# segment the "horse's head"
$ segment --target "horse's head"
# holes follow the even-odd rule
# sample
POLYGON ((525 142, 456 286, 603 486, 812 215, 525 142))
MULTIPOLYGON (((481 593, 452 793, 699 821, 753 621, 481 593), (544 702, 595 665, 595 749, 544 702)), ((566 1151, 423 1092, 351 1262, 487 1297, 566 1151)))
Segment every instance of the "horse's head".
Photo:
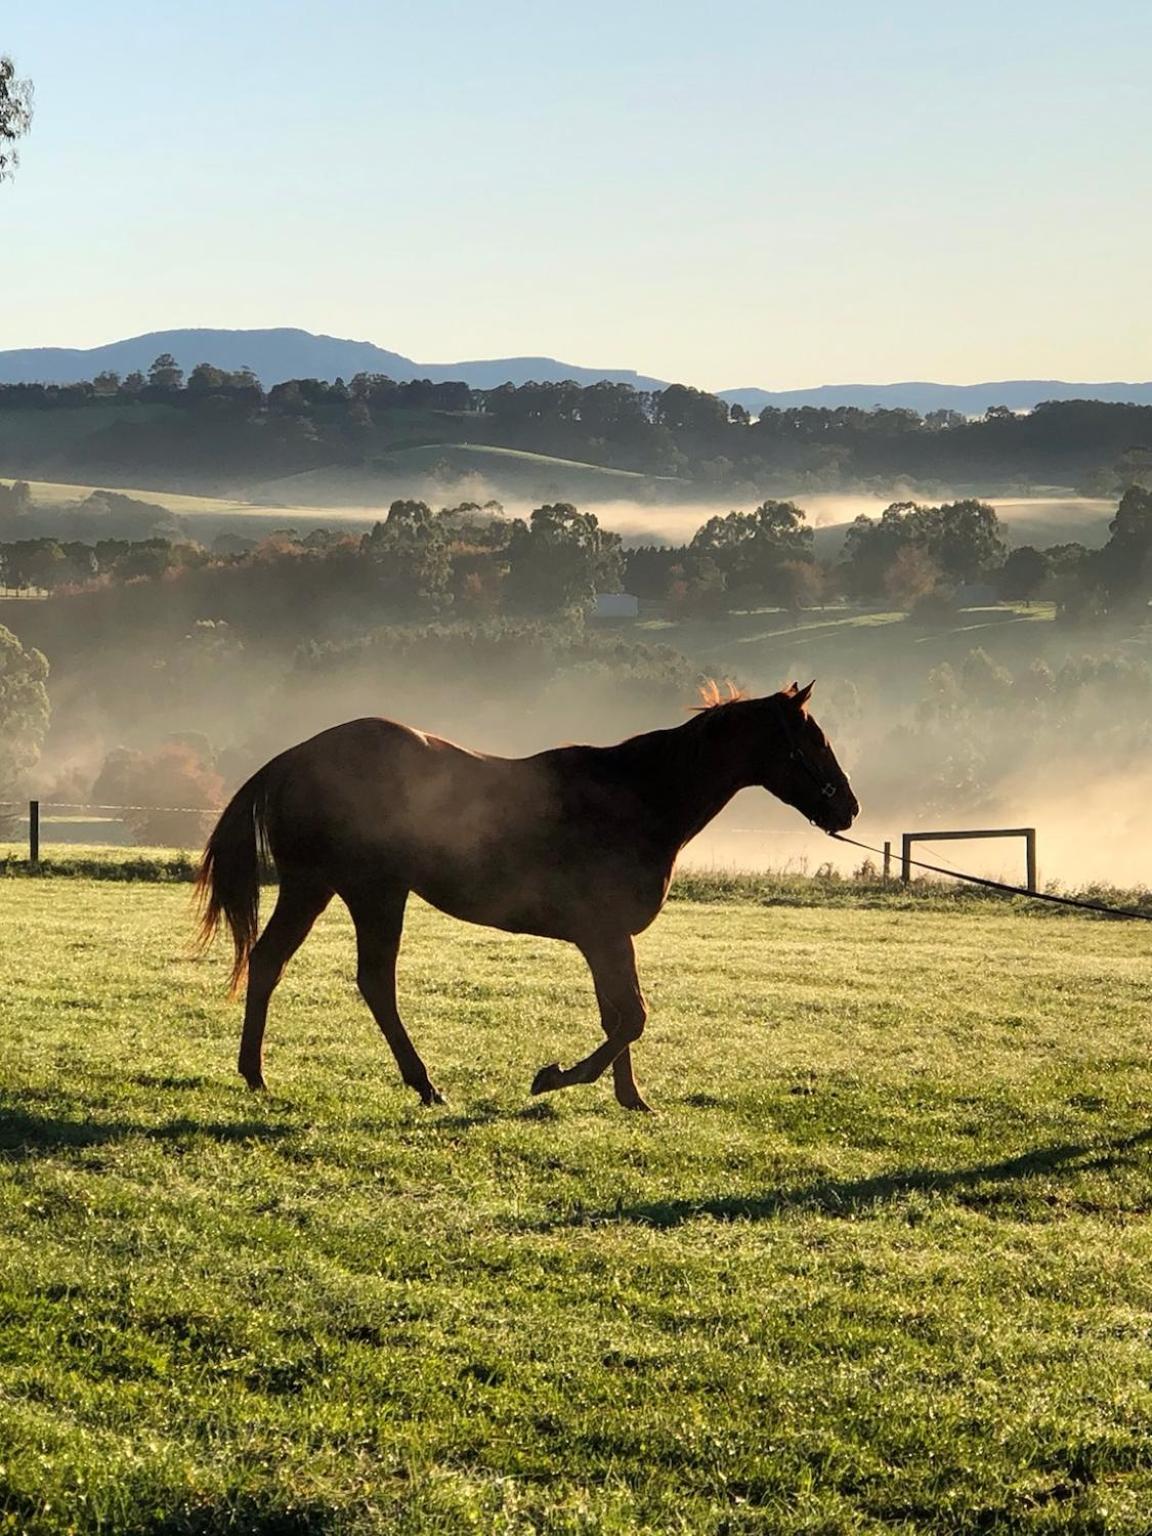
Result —
POLYGON ((763 787, 797 810, 825 832, 842 832, 851 826, 861 808, 824 732, 807 710, 814 684, 801 688, 794 682, 789 688, 758 702, 771 711, 773 729, 765 734, 763 787))

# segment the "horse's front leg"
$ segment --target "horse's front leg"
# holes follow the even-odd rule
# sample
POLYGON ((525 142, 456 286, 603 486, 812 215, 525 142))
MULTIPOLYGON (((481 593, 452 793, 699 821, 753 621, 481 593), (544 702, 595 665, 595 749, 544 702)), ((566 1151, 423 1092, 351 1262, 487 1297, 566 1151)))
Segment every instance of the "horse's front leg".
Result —
POLYGON ((616 1098, 623 1107, 638 1110, 649 1109, 633 1078, 630 1047, 643 1033, 647 1012, 636 970, 634 945, 630 934, 600 939, 580 944, 592 972, 606 1041, 588 1056, 565 1070, 557 1062, 541 1068, 533 1081, 531 1092, 536 1095, 597 1080, 611 1064, 613 1068, 616 1098))

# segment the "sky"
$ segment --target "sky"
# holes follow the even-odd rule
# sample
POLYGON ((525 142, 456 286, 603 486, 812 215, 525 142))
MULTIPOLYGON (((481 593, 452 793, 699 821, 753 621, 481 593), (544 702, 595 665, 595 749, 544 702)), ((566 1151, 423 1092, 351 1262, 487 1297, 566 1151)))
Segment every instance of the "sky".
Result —
POLYGON ((1145 0, 972 0, 966 4, 665 0, 326 0, 198 0, 179 7, 150 0, 6 0, 0 11, 0 47, 36 85, 36 117, 15 180, 0 186, 0 346, 89 345, 172 326, 292 326, 365 340, 426 362, 541 354, 592 367, 627 368, 708 388, 1024 378, 1134 380, 1152 377, 1152 142, 1146 104, 1152 65, 1152 6, 1145 0))

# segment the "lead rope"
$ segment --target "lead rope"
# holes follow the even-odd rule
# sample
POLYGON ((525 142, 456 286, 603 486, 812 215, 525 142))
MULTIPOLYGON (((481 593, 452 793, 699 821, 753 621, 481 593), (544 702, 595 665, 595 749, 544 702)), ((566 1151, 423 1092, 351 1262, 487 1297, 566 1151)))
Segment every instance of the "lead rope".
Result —
MULTIPOLYGON (((1112 918, 1152 921, 1152 913, 1130 908, 1121 908, 1045 892, 1030 891, 1025 888, 977 876, 955 869, 951 870, 909 857, 907 862, 916 867, 990 889, 1076 909, 1095 912, 1112 918)), ((883 857, 884 851, 837 832, 827 834, 836 840, 883 857)))

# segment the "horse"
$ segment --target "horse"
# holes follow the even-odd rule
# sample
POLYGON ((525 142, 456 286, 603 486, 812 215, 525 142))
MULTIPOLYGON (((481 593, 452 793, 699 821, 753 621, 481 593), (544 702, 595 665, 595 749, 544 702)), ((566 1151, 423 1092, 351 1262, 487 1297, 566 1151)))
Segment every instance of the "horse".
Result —
POLYGON ((518 759, 483 754, 385 718, 361 718, 324 731, 271 759, 232 797, 208 839, 197 874, 201 944, 208 945, 225 919, 233 940, 232 996, 248 979, 238 1070, 253 1091, 264 1088, 263 1041, 270 998, 290 960, 334 895, 345 901, 355 927, 358 987, 394 1055, 403 1080, 426 1106, 443 1103, 396 1007, 396 964, 409 892, 455 918, 508 931, 567 941, 578 948, 591 970, 605 1041, 566 1070, 554 1062, 539 1068, 530 1089, 536 1095, 596 1081, 611 1066, 617 1102, 629 1111, 649 1108, 633 1076, 631 1049, 642 1035, 648 1013, 636 971, 633 938, 651 924, 664 905, 678 853, 743 788, 760 785, 829 833, 847 830, 859 812, 858 802, 826 736, 807 709, 813 684, 757 698, 710 683, 700 708, 683 723, 604 747, 570 744, 518 759), (275 909, 258 938, 260 881, 269 856, 280 879, 275 909))

